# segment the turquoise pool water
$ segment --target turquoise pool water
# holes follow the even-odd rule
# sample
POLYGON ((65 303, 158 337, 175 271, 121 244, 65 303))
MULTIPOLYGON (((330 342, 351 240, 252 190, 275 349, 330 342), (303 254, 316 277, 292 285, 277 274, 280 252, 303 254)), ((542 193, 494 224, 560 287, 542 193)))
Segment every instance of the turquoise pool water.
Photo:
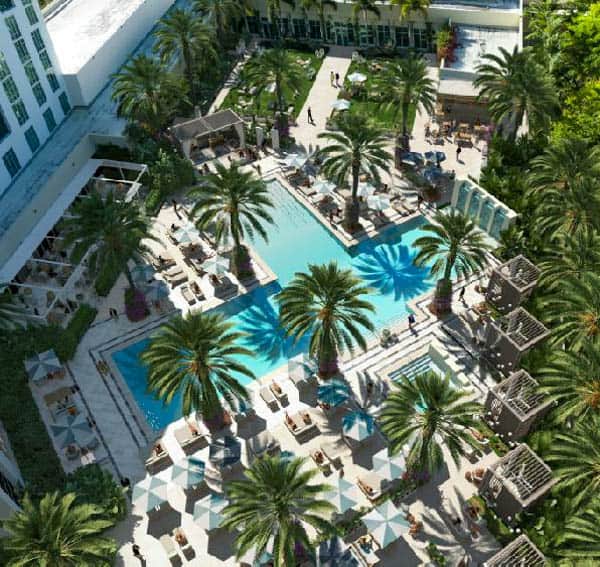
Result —
MULTIPOLYGON (((244 357, 244 362, 258 378, 285 364, 288 359, 306 350, 307 342, 303 341, 296 345, 286 338, 279 324, 274 297, 293 277, 296 272, 305 270, 308 264, 318 264, 336 260, 340 266, 353 269, 374 290, 368 298, 376 308, 373 320, 378 330, 408 316, 407 301, 430 290, 434 282, 428 278, 428 270, 415 267, 412 262, 414 257, 413 242, 424 233, 421 229, 424 219, 417 219, 402 227, 390 228, 377 237, 363 242, 350 250, 341 245, 315 217, 276 181, 269 185, 275 207, 273 215, 276 224, 269 228, 269 242, 257 241, 254 246, 258 253, 277 275, 278 280, 247 295, 237 298, 218 308, 242 331, 246 333, 245 343, 257 353, 253 358, 244 357)), ((113 354, 113 359, 141 409, 153 429, 159 430, 180 416, 180 405, 176 399, 168 408, 146 391, 146 372, 138 357, 149 341, 145 339, 113 354)))

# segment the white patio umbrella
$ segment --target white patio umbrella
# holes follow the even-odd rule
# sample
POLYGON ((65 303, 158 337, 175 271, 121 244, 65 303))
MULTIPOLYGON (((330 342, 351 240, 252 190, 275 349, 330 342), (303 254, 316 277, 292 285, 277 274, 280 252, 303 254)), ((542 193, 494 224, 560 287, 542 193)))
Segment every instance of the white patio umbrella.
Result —
POLYGON ((390 455, 387 449, 384 448, 373 456, 373 468, 375 472, 390 481, 396 479, 400 478, 406 469, 406 461, 405 456, 401 453, 394 455, 390 455))
POLYGON ((331 107, 335 110, 340 111, 345 111, 349 109, 351 105, 351 102, 347 100, 343 99, 338 99, 331 103, 331 107))
POLYGON ((192 223, 188 222, 182 227, 175 231, 174 236, 179 244, 186 244, 196 242, 200 239, 200 235, 198 229, 192 223))
POLYGON ((359 182, 357 190, 357 195, 360 197, 368 197, 372 195, 375 191, 375 187, 371 184, 367 182, 359 182))
POLYGON ((230 264, 229 259, 219 255, 215 255, 205 261, 202 265, 206 272, 213 275, 221 275, 226 273, 229 269, 230 264))
POLYGON ((333 193, 336 187, 337 186, 333 183, 325 180, 321 180, 314 183, 312 188, 320 195, 329 195, 333 193))
POLYGON ((367 198, 367 203, 368 207, 372 209, 377 211, 381 211, 385 210, 390 207, 390 201, 388 197, 377 195, 372 195, 367 198))
POLYGON ((24 364, 27 372, 31 379, 35 381, 39 381, 45 379, 47 375, 62 370, 63 367, 53 349, 37 354, 31 358, 26 360, 24 364))
POLYGON ((367 80, 367 76, 359 72, 354 72, 347 77, 350 82, 353 83, 362 83, 366 81, 367 80))
POLYGON ((132 496, 132 501, 135 506, 146 512, 147 512, 159 506, 167 501, 167 482, 156 476, 147 475, 144 479, 136 484, 133 489, 132 496))
POLYGON ((223 520, 222 511, 228 505, 228 500, 219 494, 212 493, 195 503, 194 508, 193 519, 199 526, 208 531, 218 528, 223 520))
POLYGON ((359 498, 357 485, 350 482, 342 477, 338 477, 336 482, 333 485, 333 490, 327 493, 325 498, 334 505, 341 514, 352 508, 358 504, 358 498, 359 498))
POLYGON ((290 153, 284 158, 283 162, 287 167, 294 168, 301 168, 305 165, 307 160, 308 160, 308 156, 295 153, 290 153))
POLYGON ((371 534, 382 548, 386 547, 404 534, 409 532, 409 524, 405 517, 403 512, 395 507, 392 502, 388 500, 370 512, 361 519, 371 534))
POLYGON ((204 480, 205 474, 205 462, 193 455, 175 463, 166 471, 167 479, 181 487, 188 488, 198 485, 204 480))

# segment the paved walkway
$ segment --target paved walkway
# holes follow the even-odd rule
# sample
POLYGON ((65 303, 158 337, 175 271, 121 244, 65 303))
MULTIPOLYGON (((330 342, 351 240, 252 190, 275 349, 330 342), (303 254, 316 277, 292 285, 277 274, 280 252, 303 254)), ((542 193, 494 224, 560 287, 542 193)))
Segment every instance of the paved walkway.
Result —
POLYGON ((324 59, 307 99, 298 117, 298 126, 292 128, 291 133, 296 139, 297 144, 303 146, 308 150, 313 149, 318 145, 323 146, 323 141, 317 139, 318 133, 325 131, 325 124, 332 111, 331 105, 338 97, 339 89, 331 85, 330 76, 331 71, 339 74, 342 84, 351 62, 352 48, 332 46, 328 54, 324 59), (314 121, 314 125, 308 123, 308 108, 311 108, 314 121))

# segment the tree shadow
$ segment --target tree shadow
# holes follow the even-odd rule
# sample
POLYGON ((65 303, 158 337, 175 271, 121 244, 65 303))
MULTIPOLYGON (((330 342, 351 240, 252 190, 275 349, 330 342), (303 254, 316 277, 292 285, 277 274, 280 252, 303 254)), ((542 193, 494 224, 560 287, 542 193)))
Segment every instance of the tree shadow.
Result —
POLYGON ((408 247, 404 245, 388 245, 384 244, 365 251, 359 255, 353 263, 356 270, 366 283, 384 295, 393 294, 395 301, 406 301, 427 291, 430 287, 427 281, 429 269, 418 267, 413 264, 413 255, 408 247))

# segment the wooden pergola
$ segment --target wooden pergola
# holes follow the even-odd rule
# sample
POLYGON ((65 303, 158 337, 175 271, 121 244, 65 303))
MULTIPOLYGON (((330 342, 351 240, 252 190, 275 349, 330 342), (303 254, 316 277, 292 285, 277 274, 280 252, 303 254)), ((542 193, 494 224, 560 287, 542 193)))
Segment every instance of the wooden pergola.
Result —
POLYGON ((493 304, 498 310, 504 313, 509 312, 519 306, 530 296, 538 281, 540 270, 524 256, 519 255, 494 269, 490 278, 486 294, 486 300, 493 304))
POLYGON ((486 419, 491 427, 503 437, 516 441, 527 434, 535 422, 546 414, 553 404, 552 400, 539 391, 539 383, 524 370, 518 370, 489 391, 485 405, 487 410, 486 419))
POLYGON ((514 521, 516 515, 538 503, 550 490, 556 482, 548 465, 542 460, 525 444, 519 444, 486 470, 479 489, 480 494, 504 521, 510 524, 514 521))
POLYGON ((521 535, 510 543, 488 560, 483 563, 483 567, 544 567, 548 564, 544 556, 536 546, 525 535, 521 535))

